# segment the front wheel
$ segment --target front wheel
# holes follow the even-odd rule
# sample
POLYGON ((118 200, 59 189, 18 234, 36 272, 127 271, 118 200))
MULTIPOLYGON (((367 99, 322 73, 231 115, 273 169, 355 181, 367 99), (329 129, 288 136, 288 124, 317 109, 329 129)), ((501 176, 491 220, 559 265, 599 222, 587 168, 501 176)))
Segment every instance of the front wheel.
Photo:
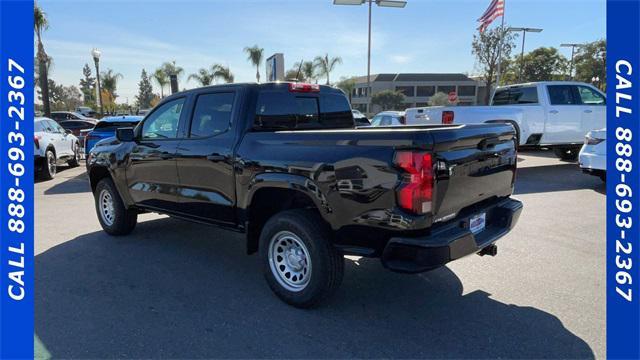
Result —
POLYGON ((55 153, 50 149, 46 150, 40 174, 43 179, 49 180, 54 178, 57 171, 57 159, 55 153))
POLYGON ((301 308, 308 308, 316 305, 334 293, 342 281, 344 266, 344 260, 342 254, 331 244, 329 231, 326 225, 317 213, 309 210, 288 210, 275 215, 265 224, 260 237, 260 253, 263 263, 263 271, 268 285, 279 298, 290 305, 301 308))
POLYGON ((94 194, 96 209, 99 221, 104 231, 111 235, 119 236, 120 235, 126 235, 132 232, 136 225, 137 221, 137 213, 135 210, 126 208, 113 182, 110 178, 103 178, 97 185, 94 194))

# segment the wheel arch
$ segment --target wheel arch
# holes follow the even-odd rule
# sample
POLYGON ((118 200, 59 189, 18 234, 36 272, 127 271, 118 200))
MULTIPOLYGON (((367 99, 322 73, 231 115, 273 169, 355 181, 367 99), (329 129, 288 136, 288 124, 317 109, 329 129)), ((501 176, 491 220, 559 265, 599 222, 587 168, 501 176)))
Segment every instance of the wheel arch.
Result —
POLYGON ((256 176, 252 181, 244 201, 240 206, 243 210, 240 221, 245 225, 247 240, 247 253, 251 254, 258 250, 260 233, 267 220, 281 211, 293 209, 312 209, 318 213, 322 219, 329 223, 330 208, 327 203, 326 197, 314 181, 303 176, 288 174, 269 173, 256 176))
POLYGON ((484 122, 487 123, 496 123, 511 124, 514 128, 516 132, 516 137, 518 146, 521 145, 522 138, 522 134, 520 125, 515 120, 503 119, 499 119, 495 120, 491 120, 484 122))

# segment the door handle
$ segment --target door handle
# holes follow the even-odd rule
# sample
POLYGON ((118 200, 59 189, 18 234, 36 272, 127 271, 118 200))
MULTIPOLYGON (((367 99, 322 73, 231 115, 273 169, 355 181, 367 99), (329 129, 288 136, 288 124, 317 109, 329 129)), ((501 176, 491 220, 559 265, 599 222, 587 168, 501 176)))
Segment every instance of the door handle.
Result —
POLYGON ((215 154, 207 156, 207 160, 212 161, 223 161, 225 160, 225 156, 217 154, 215 154))
POLYGON ((584 110, 584 113, 592 113, 592 110, 586 109, 588 110, 584 110))
POLYGON ((557 110, 550 110, 549 113, 554 114, 558 114, 559 111, 557 110))

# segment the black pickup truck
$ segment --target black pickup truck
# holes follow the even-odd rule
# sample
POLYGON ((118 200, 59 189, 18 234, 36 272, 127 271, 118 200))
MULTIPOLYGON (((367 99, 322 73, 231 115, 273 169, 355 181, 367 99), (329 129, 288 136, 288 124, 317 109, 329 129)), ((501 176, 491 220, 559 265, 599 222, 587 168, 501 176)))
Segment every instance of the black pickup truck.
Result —
POLYGON ((302 308, 314 305, 338 288, 343 275, 343 254, 380 258, 387 269, 411 273, 430 270, 470 254, 496 255, 495 242, 513 228, 521 212, 522 203, 511 198, 516 171, 515 131, 510 125, 437 125, 418 127, 356 128, 348 101, 341 91, 327 86, 296 83, 220 85, 185 91, 165 98, 134 128, 119 128, 116 137, 100 141, 88 155, 88 172, 99 220, 104 230, 111 235, 124 235, 133 231, 140 212, 157 212, 188 220, 220 226, 245 233, 247 253, 259 252, 269 286, 285 302, 302 308))

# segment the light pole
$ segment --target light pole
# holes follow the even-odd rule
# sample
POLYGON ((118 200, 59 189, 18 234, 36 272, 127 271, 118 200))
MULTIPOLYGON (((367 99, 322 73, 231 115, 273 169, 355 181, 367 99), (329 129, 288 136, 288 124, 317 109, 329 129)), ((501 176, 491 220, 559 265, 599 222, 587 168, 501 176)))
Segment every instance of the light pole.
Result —
POLYGON ((521 60, 520 68, 519 81, 522 81, 522 79, 524 68, 524 53, 525 43, 526 33, 529 32, 533 32, 538 33, 543 31, 543 29, 537 28, 514 27, 513 27, 509 27, 507 31, 522 31, 523 35, 522 39, 521 60))
POLYGON ((100 112, 101 116, 104 116, 103 105, 101 90, 100 76, 99 67, 99 60, 101 53, 101 51, 96 48, 95 48, 90 52, 93 57, 96 69, 97 86, 98 94, 98 99, 100 107, 100 112))
POLYGON ((575 49, 578 47, 583 46, 583 44, 573 43, 564 43, 559 46, 564 47, 570 47, 572 48, 571 53, 570 68, 569 70, 570 80, 573 80, 573 67, 574 61, 575 49))
POLYGON ((370 112, 371 100, 372 96, 371 89, 371 70, 370 72, 371 65, 371 40, 372 4, 375 2, 377 6, 384 7, 405 8, 407 1, 403 0, 334 0, 333 5, 360 5, 368 3, 368 44, 367 67, 367 94, 368 98, 367 103, 367 112, 370 112))

